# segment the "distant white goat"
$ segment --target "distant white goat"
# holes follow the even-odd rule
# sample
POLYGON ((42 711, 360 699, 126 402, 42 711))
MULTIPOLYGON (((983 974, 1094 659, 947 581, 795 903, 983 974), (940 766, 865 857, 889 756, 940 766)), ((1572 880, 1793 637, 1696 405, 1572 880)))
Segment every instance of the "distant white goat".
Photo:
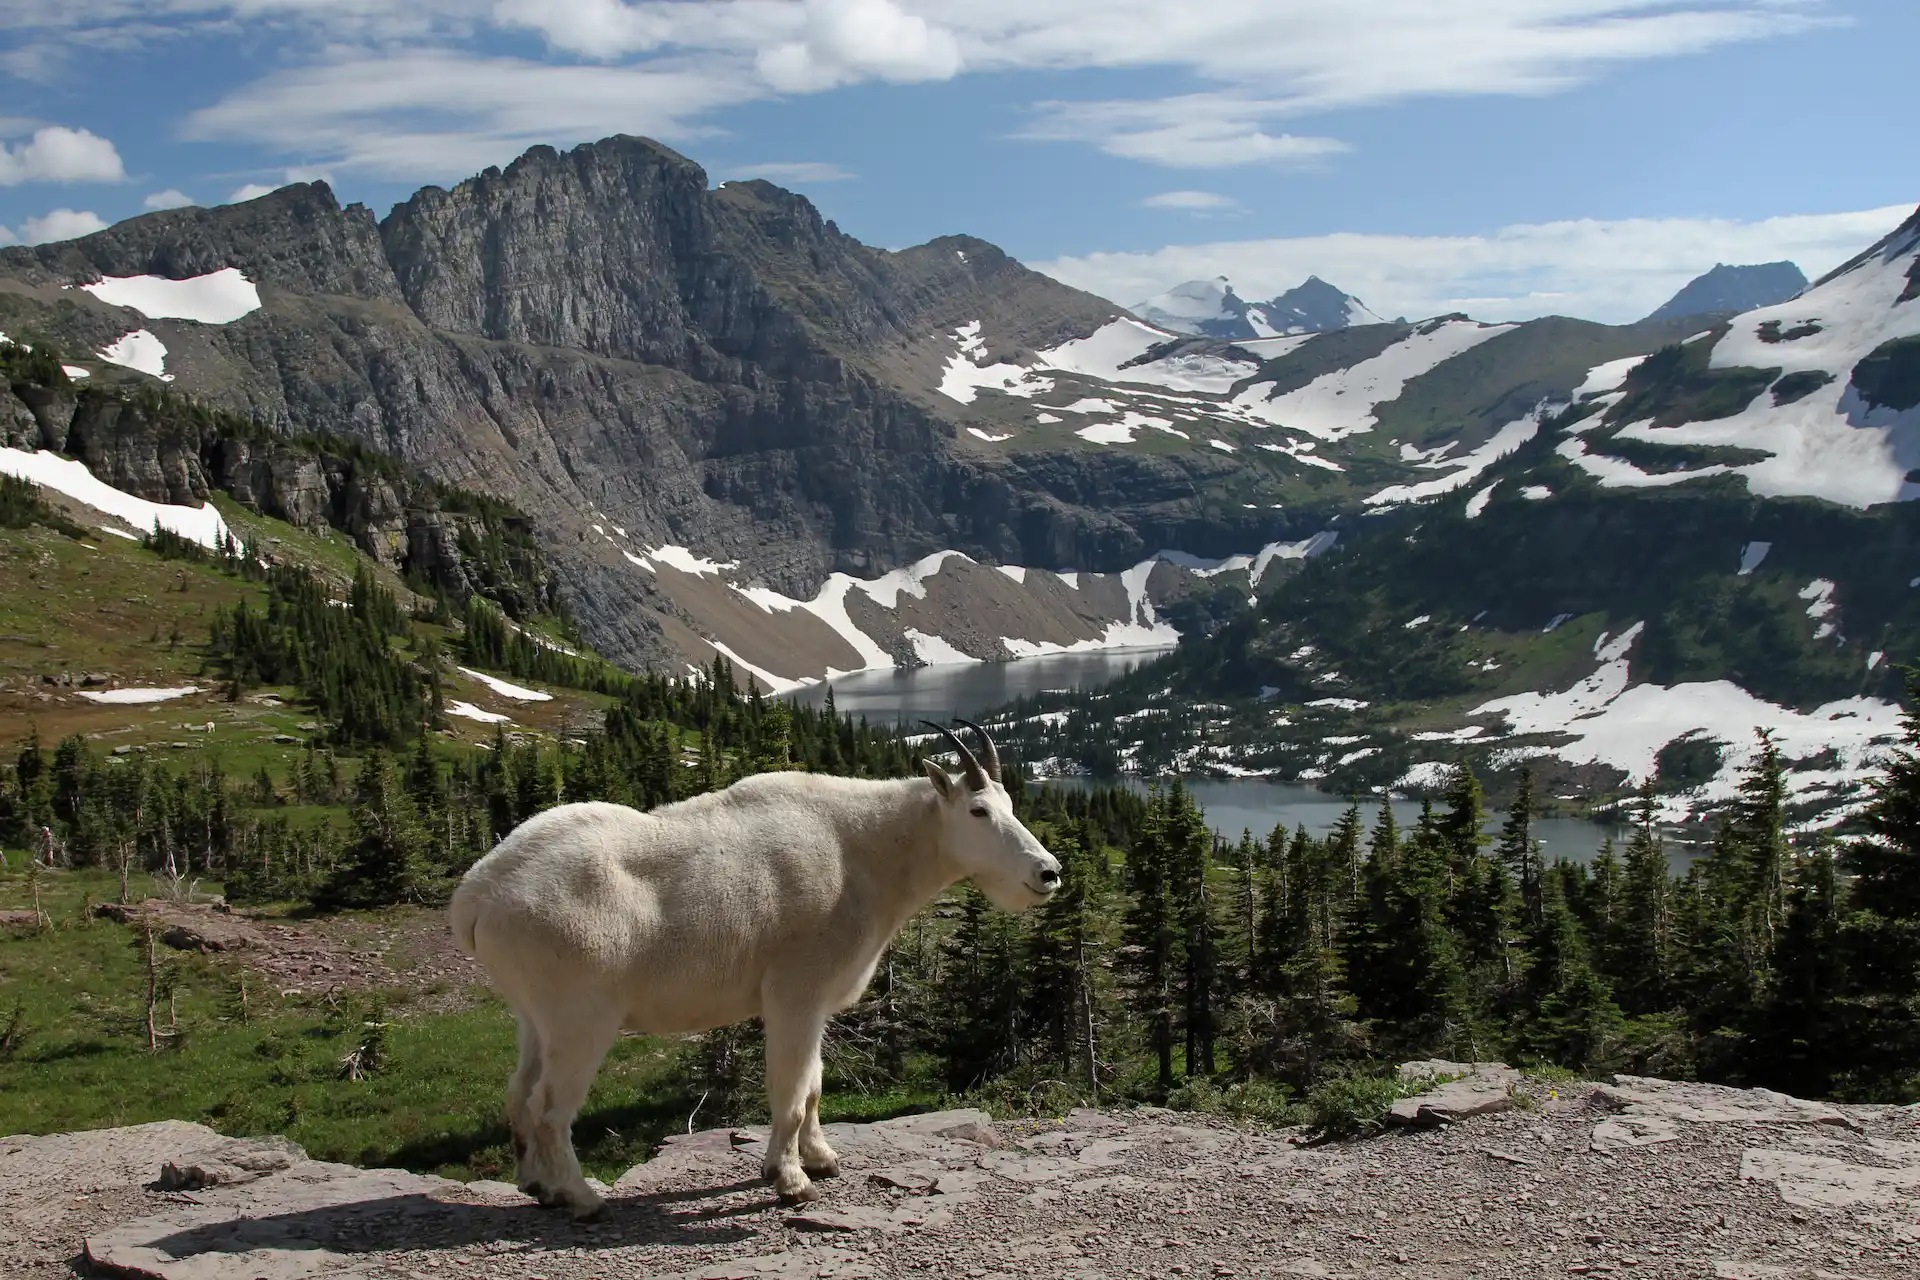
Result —
POLYGON ((926 777, 875 782, 791 771, 751 776, 723 790, 645 812, 606 803, 567 803, 526 821, 472 867, 451 900, 451 925, 459 945, 482 962, 519 1023, 519 1062, 506 1094, 521 1189, 584 1220, 605 1206, 585 1181, 571 1142, 571 1125, 608 1050, 622 1029, 660 1034, 703 1031, 758 1016, 763 1019, 772 1132, 763 1170, 789 1204, 819 1198, 807 1175, 834 1176, 838 1161, 820 1129, 821 1037, 828 1019, 860 998, 884 949, 910 917, 958 880, 970 878, 1002 909, 1020 910, 1048 899, 1060 886, 1060 864, 1014 816, 993 742, 979 726, 960 721, 980 736, 985 764, 952 731, 940 729, 964 766, 958 780, 933 760, 922 761, 926 777))

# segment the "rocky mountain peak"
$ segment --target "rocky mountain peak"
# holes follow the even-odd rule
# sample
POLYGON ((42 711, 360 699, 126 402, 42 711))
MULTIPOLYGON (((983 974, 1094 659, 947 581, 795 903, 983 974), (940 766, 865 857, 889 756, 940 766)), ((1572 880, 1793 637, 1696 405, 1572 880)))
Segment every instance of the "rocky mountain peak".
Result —
POLYGON ((1712 269, 1696 277, 1646 318, 1651 321, 1694 315, 1738 313, 1787 301, 1807 287, 1808 281, 1801 269, 1790 260, 1762 264, 1736 265, 1716 263, 1712 269))

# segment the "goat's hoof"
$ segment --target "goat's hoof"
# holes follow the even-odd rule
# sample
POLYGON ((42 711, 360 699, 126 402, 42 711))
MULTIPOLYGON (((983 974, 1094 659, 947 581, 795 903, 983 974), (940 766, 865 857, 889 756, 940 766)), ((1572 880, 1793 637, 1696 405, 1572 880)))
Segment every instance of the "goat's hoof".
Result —
POLYGON ((587 1201, 572 1206, 572 1215, 575 1222, 583 1225, 597 1223, 604 1219, 608 1206, 602 1198, 594 1196, 587 1201))
POLYGON ((824 1161, 813 1163, 803 1163, 804 1172, 812 1178, 821 1179, 837 1178, 840 1174, 840 1168, 837 1157, 830 1157, 824 1161))
POLYGON ((550 1194, 542 1184, 537 1179, 518 1183, 519 1190, 524 1194, 544 1204, 548 1203, 550 1194))
POLYGON ((813 1203, 822 1199, 822 1192, 815 1186, 810 1183, 805 1183, 793 1190, 782 1189, 778 1191, 779 1199, 783 1205, 791 1207, 813 1203))

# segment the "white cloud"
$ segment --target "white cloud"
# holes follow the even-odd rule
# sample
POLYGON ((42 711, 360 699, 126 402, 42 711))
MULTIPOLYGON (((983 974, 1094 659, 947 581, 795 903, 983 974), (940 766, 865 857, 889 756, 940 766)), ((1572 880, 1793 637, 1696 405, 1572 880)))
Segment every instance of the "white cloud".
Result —
POLYGON ((750 100, 761 92, 705 63, 660 58, 637 67, 559 66, 512 58, 474 58, 446 51, 349 56, 260 80, 189 116, 184 130, 190 139, 252 141, 294 152, 326 155, 330 168, 367 170, 409 178, 460 176, 509 159, 538 142, 562 146, 619 132, 642 134, 672 141, 709 132, 694 120, 719 106, 750 100))
POLYGON ((229 196, 226 203, 234 204, 250 201, 278 190, 286 184, 247 183, 235 189, 229 196))
POLYGON ((71 239, 105 229, 108 224, 94 212, 57 208, 42 216, 25 218, 18 234, 0 226, 0 243, 22 243, 31 245, 71 239))
POLYGON ((1159 193, 1148 197, 1141 202, 1145 207, 1158 209, 1188 211, 1197 213, 1214 212, 1237 209, 1241 206, 1234 199, 1217 193, 1195 190, 1175 190, 1159 193))
POLYGON ((329 164, 395 174, 448 176, 506 160, 532 142, 569 143, 619 131, 674 140, 700 136, 714 110, 743 102, 873 80, 911 83, 976 72, 1166 69, 1196 83, 1200 91, 1157 101, 1050 102, 1037 115, 1028 135, 1091 144, 1117 155, 1166 166, 1307 162, 1337 153, 1342 143, 1275 123, 1328 109, 1438 95, 1539 94, 1560 91, 1624 62, 1690 54, 1727 43, 1788 35, 1831 20, 1830 0, 1340 0, 1220 0, 1176 5, 1154 0, 699 0, 410 0, 96 0, 64 5, 0 0, 0 21, 23 47, 143 48, 163 39, 274 28, 301 36, 290 62, 190 117, 190 136, 251 142, 329 164), (495 57, 503 41, 533 32, 547 45, 546 59, 495 57))
POLYGON ((1363 299, 1379 314, 1418 318, 1462 310, 1486 321, 1562 314, 1615 323, 1638 320, 1715 262, 1750 263, 1791 259, 1814 278, 1863 249, 1913 212, 1907 205, 1854 212, 1785 216, 1747 222, 1719 219, 1581 220, 1507 226, 1488 235, 1431 237, 1350 234, 1177 245, 1141 253, 1096 253, 1029 265, 1121 305, 1159 293, 1174 282, 1227 275, 1245 297, 1270 296, 1314 273, 1363 299))
POLYGON ((1040 118, 1021 135, 1032 139, 1088 142, 1113 155, 1173 167, 1211 168, 1263 163, 1302 164, 1349 150, 1339 139, 1268 132, 1262 120, 1286 110, 1283 104, 1218 94, 1196 94, 1158 100, 1043 103, 1040 118))
POLYGON ((176 188, 171 188, 150 194, 144 198, 143 204, 149 210, 165 210, 191 206, 197 203, 194 199, 176 188))
POLYGON ((951 31, 906 11, 893 0, 804 0, 805 26, 799 38, 770 45, 757 53, 756 68, 769 85, 782 92, 810 92, 867 79, 907 82, 948 79, 963 68, 960 46, 951 31))
POLYGON ((738 167, 729 171, 728 176, 735 179, 763 179, 776 183, 823 183, 850 180, 858 175, 838 165, 824 162, 772 162, 738 167))
POLYGON ((126 178, 122 161, 113 143, 86 130, 57 126, 39 128, 25 143, 0 148, 0 187, 35 181, 54 182, 118 181, 126 178))

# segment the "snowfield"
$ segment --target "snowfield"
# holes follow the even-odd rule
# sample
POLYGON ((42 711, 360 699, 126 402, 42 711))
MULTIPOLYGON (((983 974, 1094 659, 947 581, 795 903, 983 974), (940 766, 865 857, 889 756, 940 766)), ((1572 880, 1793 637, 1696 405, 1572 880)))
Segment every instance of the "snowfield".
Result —
POLYGON ((461 673, 485 685, 498 695, 519 701, 538 702, 550 701, 553 697, 549 693, 524 687, 485 673, 464 667, 457 667, 461 673))
MULTIPOLYGON (((1664 800, 1663 818, 1680 821, 1699 809, 1726 803, 1736 796, 1740 771, 1753 760, 1756 728, 1775 732, 1783 754, 1790 762, 1834 750, 1839 758, 1835 768, 1790 772, 1788 785, 1796 802, 1864 781, 1873 771, 1878 754, 1898 737, 1900 707, 1878 699, 1857 697, 1830 703, 1804 713, 1765 702, 1729 681, 1694 682, 1668 687, 1631 681, 1629 653, 1644 627, 1638 622, 1625 633, 1598 646, 1599 669, 1569 689, 1555 693, 1526 692, 1484 703, 1468 714, 1504 716, 1513 735, 1564 735, 1572 740, 1559 745, 1515 748, 1513 755, 1552 756, 1571 764, 1605 764, 1639 781, 1653 775, 1659 750, 1673 740, 1699 734, 1723 743, 1723 764, 1714 778, 1700 789, 1664 800)), ((1820 819, 1820 826, 1840 821, 1849 810, 1843 805, 1820 819)))
POLYGON ((230 267, 201 276, 178 280, 157 276, 106 277, 99 281, 75 286, 110 305, 131 308, 152 319, 177 319, 217 325, 235 322, 262 306, 256 285, 237 269, 230 267))
POLYGON ((218 510, 210 504, 198 508, 154 503, 119 490, 97 479, 84 464, 46 451, 28 452, 11 448, 0 448, 0 470, 56 491, 118 519, 143 532, 158 526, 212 549, 230 532, 218 510))
POLYGON ((78 696, 94 703, 112 705, 142 705, 168 701, 202 692, 197 686, 180 686, 182 687, 122 688, 99 691, 80 691, 78 696))
MULTIPOLYGON (((1677 475, 1682 478, 1736 471, 1756 494, 1775 497, 1808 496, 1858 508, 1920 496, 1920 488, 1904 478, 1920 457, 1920 407, 1903 410, 1867 406, 1849 384, 1857 362, 1887 341, 1920 335, 1920 298, 1899 302, 1920 245, 1920 219, 1911 221, 1839 272, 1788 302, 1740 314, 1710 350, 1710 368, 1779 368, 1783 374, 1825 372, 1831 380, 1798 400, 1776 405, 1770 391, 1762 391, 1738 415, 1659 429, 1649 420, 1627 424, 1619 437, 1661 444, 1728 445, 1766 450, 1773 456, 1748 465, 1706 467, 1677 475)), ((1563 446, 1561 452, 1609 487, 1674 483, 1668 475, 1650 475, 1620 460, 1599 458, 1563 446)))
POLYGON ((1407 382, 1433 369, 1439 364, 1515 327, 1511 325, 1485 325, 1471 321, 1449 320, 1425 324, 1371 359, 1323 375, 1305 386, 1270 399, 1269 384, 1258 383, 1241 392, 1233 401, 1258 419, 1331 442, 1377 427, 1375 411, 1379 405, 1399 398, 1407 382))
POLYGON ((140 329, 124 335, 96 354, 104 361, 141 372, 165 381, 173 381, 173 377, 165 372, 167 348, 158 337, 148 330, 140 329))

